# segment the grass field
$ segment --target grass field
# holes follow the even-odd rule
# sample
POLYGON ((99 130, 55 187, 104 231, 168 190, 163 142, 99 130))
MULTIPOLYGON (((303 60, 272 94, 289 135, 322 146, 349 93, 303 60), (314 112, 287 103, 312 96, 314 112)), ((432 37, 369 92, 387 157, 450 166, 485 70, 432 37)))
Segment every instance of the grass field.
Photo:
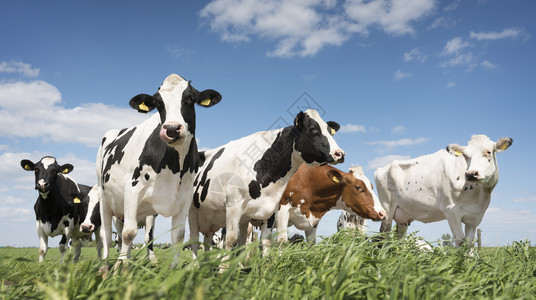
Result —
POLYGON ((484 248, 478 257, 468 257, 466 249, 436 247, 433 252, 420 251, 415 246, 416 239, 412 236, 400 241, 390 238, 381 243, 370 242, 370 238, 348 232, 340 232, 312 246, 306 244, 290 245, 283 248, 272 248, 269 257, 263 258, 254 250, 249 260, 245 261, 246 251, 258 249, 255 244, 248 246, 245 251, 234 251, 227 271, 219 276, 217 269, 222 251, 218 250, 206 254, 200 251, 199 261, 192 263, 190 251, 183 251, 181 264, 177 269, 169 270, 172 249, 155 249, 160 264, 153 266, 144 261, 145 250, 133 251, 134 258, 125 270, 117 274, 102 274, 99 270, 105 263, 113 264, 113 258, 106 262, 98 261, 95 248, 83 248, 80 260, 77 264, 71 263, 72 255, 68 255, 64 264, 59 263, 59 253, 57 248, 50 249, 44 263, 38 264, 38 248, 0 248, 0 298, 5 299, 250 299, 440 299, 536 299, 536 249, 528 242, 514 242, 511 246, 496 248, 484 248), (243 271, 250 268, 249 273, 243 271))

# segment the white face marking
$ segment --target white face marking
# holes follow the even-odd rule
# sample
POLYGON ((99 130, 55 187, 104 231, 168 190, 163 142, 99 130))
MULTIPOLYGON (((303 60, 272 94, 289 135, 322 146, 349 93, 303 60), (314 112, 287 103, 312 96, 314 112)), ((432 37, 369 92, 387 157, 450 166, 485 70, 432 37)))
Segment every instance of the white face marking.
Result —
MULTIPOLYGON (((178 75, 172 74, 166 78, 158 91, 164 103, 166 112, 166 120, 164 120, 164 123, 169 123, 176 122, 186 127, 185 121, 182 116, 181 112, 182 96, 184 91, 188 86, 188 81, 187 81, 178 75)), ((185 127, 186 130, 189 129, 185 127)))
POLYGON ((291 192, 290 191, 289 196, 291 196, 295 193, 291 192))
POLYGON ((477 179, 481 182, 485 183, 489 181, 494 177, 497 170, 495 151, 494 150, 495 142, 491 141, 486 135, 476 135, 471 137, 471 139, 468 143, 463 152, 468 165, 467 171, 478 171, 478 175, 477 179))
POLYGON ((306 200, 302 199, 300 201, 301 204, 305 203, 305 201, 306 200))
POLYGON ((44 157, 41 161, 41 162, 46 170, 47 168, 48 170, 48 167, 56 162, 56 160, 52 157, 44 157))

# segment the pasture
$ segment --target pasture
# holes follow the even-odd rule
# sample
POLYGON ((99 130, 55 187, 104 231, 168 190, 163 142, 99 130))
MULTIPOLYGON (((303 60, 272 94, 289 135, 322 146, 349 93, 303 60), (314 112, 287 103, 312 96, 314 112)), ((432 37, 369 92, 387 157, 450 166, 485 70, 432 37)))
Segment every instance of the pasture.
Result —
POLYGON ((248 299, 317 299, 321 298, 338 299, 514 299, 533 298, 536 293, 536 250, 529 241, 517 242, 505 247, 493 248, 483 248, 479 257, 468 257, 466 248, 435 247, 433 252, 420 251, 415 246, 416 238, 412 235, 400 241, 391 237, 380 244, 371 242, 370 238, 345 231, 333 235, 312 246, 305 244, 290 245, 282 248, 272 247, 267 258, 261 257, 256 244, 247 245, 246 251, 234 251, 228 271, 221 275, 217 275, 218 255, 223 254, 219 249, 208 253, 200 251, 198 261, 192 263, 190 251, 183 251, 180 267, 174 270, 168 269, 171 257, 171 249, 154 248, 160 264, 153 266, 143 260, 145 249, 133 250, 133 260, 122 273, 104 275, 98 271, 104 262, 98 261, 95 248, 83 247, 80 262, 72 264, 72 252, 66 256, 66 263, 60 264, 58 248, 51 248, 43 264, 37 262, 38 248, 0 248, 0 299, 248 299), (246 252, 252 250, 251 260, 244 261, 246 252))

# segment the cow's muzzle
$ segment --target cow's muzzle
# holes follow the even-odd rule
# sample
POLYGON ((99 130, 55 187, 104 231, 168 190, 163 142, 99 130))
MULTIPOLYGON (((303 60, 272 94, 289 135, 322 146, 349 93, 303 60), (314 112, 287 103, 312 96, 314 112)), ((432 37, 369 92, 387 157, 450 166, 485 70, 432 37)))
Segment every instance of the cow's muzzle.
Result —
POLYGON ((334 152, 333 157, 334 161, 333 164, 343 163, 344 161, 345 155, 344 151, 339 149, 334 152))
POLYGON ((467 171, 465 174, 466 180, 471 181, 477 181, 479 178, 479 172, 475 170, 470 170, 472 171, 467 171))
POLYGON ((162 140, 167 143, 173 143, 181 139, 184 130, 182 125, 177 123, 168 123, 163 125, 160 131, 159 135, 162 140))
POLYGON ((35 189, 43 193, 45 193, 49 191, 49 186, 50 186, 48 182, 47 182, 42 179, 37 182, 35 189))
POLYGON ((80 231, 83 233, 88 233, 86 234, 93 232, 93 231, 95 227, 93 224, 82 224, 80 227, 80 231))

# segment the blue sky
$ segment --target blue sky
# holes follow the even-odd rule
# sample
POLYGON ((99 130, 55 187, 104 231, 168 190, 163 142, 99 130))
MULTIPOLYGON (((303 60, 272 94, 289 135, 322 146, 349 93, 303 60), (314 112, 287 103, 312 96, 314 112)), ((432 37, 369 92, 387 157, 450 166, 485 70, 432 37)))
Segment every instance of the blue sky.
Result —
MULTIPOLYGON (((364 0, 260 1, 215 0, 211 1, 132 1, 126 2, 88 1, 7 1, 0 5, 0 199, 0 245, 38 246, 33 207, 37 194, 33 187, 33 174, 21 170, 19 160, 27 158, 37 161, 44 155, 54 155, 60 163, 72 163, 76 168, 70 175, 81 183, 94 184, 96 180, 94 165, 99 141, 106 130, 131 126, 148 117, 129 109, 128 100, 140 93, 154 93, 167 74, 176 73, 190 80, 197 89, 216 89, 223 95, 222 103, 209 109, 197 108, 197 137, 201 148, 212 148, 254 132, 290 124, 294 118, 288 112, 312 103, 322 108, 324 119, 336 121, 343 126, 335 138, 347 155, 346 162, 338 167, 345 171, 353 164, 362 165, 371 180, 374 170, 395 159, 411 158, 435 152, 451 143, 465 145, 473 134, 486 134, 494 141, 506 135, 515 141, 508 151, 498 154, 500 178, 481 226, 484 245, 504 245, 527 238, 536 242, 536 178, 532 171, 536 166, 531 150, 535 149, 536 53, 535 1, 504 1, 364 0)), ((413 223, 410 229, 432 242, 451 230, 444 221, 431 224, 413 223)), ((317 233, 327 235, 334 233, 339 212, 330 212, 322 222, 317 233)), ((157 218, 157 235, 162 242, 169 242, 170 219, 157 218)), ((377 231, 380 224, 369 222, 371 231, 377 231)), ((57 246, 57 239, 51 239, 50 246, 57 246)))

